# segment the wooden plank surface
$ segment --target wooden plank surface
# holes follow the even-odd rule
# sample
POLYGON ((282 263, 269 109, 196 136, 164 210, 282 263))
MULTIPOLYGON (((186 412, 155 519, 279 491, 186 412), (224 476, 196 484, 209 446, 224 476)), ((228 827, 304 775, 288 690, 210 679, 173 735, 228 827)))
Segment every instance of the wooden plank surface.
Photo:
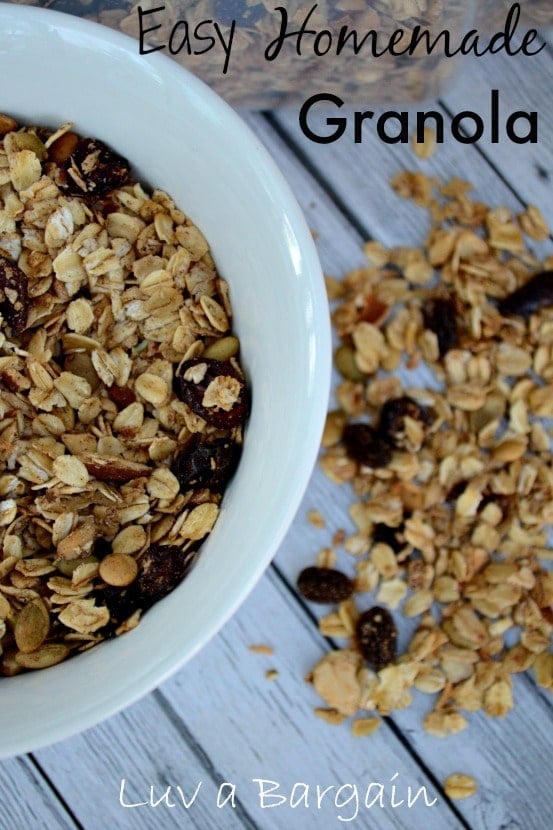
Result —
MULTIPOLYGON (((550 767, 550 747, 553 716, 551 697, 524 677, 515 678, 516 707, 505 720, 495 721, 471 713, 469 730, 444 742, 425 734, 420 725, 430 699, 418 693, 411 708, 393 714, 371 738, 354 739, 348 723, 334 728, 316 718, 311 710, 320 702, 303 677, 330 646, 318 632, 311 610, 300 601, 293 587, 298 573, 328 543, 335 528, 347 526, 350 493, 329 483, 316 469, 298 515, 271 568, 237 614, 195 659, 153 694, 96 728, 30 756, 0 763, 0 830, 82 828, 86 830, 191 827, 200 830, 233 830, 240 827, 264 830, 322 830, 343 824, 374 830, 548 830, 553 806, 550 767), (468 772, 479 781, 478 795, 451 804, 440 789, 445 776, 454 771, 468 772), (413 808, 391 805, 394 782, 398 799, 424 785, 431 807, 419 799, 413 808), (362 802, 369 784, 382 784, 384 806, 366 807, 362 802), (308 509, 321 508, 329 524, 323 531, 305 521, 308 509), (269 642, 274 654, 256 654, 248 647, 269 642), (318 806, 316 786, 330 788, 318 806), (264 673, 273 668, 279 673, 271 682, 264 673), (229 786, 237 787, 232 806, 229 786)), ((550 86, 553 70, 552 49, 525 64, 499 57, 467 63, 462 77, 439 106, 445 119, 464 108, 485 112, 490 89, 499 87, 504 110, 537 109, 540 114, 540 140, 536 146, 482 143, 474 148, 449 140, 432 159, 420 163, 406 147, 382 145, 370 131, 358 146, 346 136, 334 145, 316 145, 301 135, 294 110, 246 118, 271 151, 292 186, 314 232, 324 269, 337 277, 364 262, 361 244, 369 234, 388 244, 419 244, 427 226, 426 214, 393 195, 388 186, 390 175, 405 167, 416 167, 443 178, 458 175, 474 181, 478 198, 519 211, 524 203, 538 202, 552 226, 553 126, 550 86)))
MULTIPOLYGON (((545 816, 553 803, 548 788, 550 773, 547 761, 548 750, 542 736, 551 733, 553 722, 550 695, 546 699, 537 694, 523 678, 516 678, 515 689, 516 707, 504 722, 494 722, 482 716, 470 716, 471 726, 467 731, 444 742, 427 735, 420 726, 425 713, 429 710, 429 701, 422 695, 416 696, 414 707, 394 714, 393 720, 409 738, 413 746, 439 780, 457 770, 469 772, 481 783, 482 797, 458 805, 473 828, 500 828, 515 816, 524 817, 525 826, 541 830, 545 816), (523 743, 513 736, 526 736, 523 743), (498 775, 500 766, 505 772, 498 775), (521 769, 521 751, 524 762, 521 769)), ((330 544, 334 531, 348 524, 347 509, 352 499, 349 487, 337 488, 316 470, 297 519, 280 550, 275 562, 293 585, 299 570, 314 561, 316 552, 330 544), (327 529, 319 530, 308 525, 305 516, 311 508, 319 508, 327 521, 327 529)), ((297 196, 316 222, 317 243, 324 267, 337 274, 332 253, 343 252, 342 269, 356 265, 354 249, 360 238, 352 229, 346 237, 342 219, 332 207, 330 199, 319 189, 310 189, 305 172, 286 154, 283 146, 259 123, 257 132, 271 143, 271 149, 294 184, 297 196)), ((491 196, 503 201, 513 196, 494 175, 480 155, 476 153, 476 178, 482 191, 491 190, 491 196)), ((405 223, 410 223, 409 230, 419 241, 424 231, 421 214, 411 205, 405 216, 405 223)), ((398 169, 377 144, 372 146, 375 167, 389 174, 398 169)), ((388 233, 389 244, 398 244, 402 241, 389 233, 386 214, 376 227, 375 237, 382 238, 388 233)), ((337 183, 336 166, 325 165, 325 175, 332 177, 332 187, 337 183)), ((392 211, 397 201, 399 209, 406 206, 399 198, 391 197, 392 211)), ((358 165, 356 169, 360 178, 368 174, 358 165)), ((371 210, 361 199, 360 212, 371 210)), ((355 168, 355 161, 349 158, 343 162, 355 168)), ((345 569, 350 569, 345 555, 342 560, 345 569)), ((458 174, 463 175, 463 167, 457 167, 458 174)), ((372 219, 379 214, 375 210, 372 219)))

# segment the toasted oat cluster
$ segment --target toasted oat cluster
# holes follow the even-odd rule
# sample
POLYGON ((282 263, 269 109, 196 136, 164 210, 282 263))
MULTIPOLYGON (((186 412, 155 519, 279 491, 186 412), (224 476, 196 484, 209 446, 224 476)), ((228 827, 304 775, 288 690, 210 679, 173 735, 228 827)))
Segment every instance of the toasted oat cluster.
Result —
POLYGON ((350 485, 356 498, 349 511, 356 532, 337 532, 333 547, 322 549, 316 566, 303 572, 297 585, 307 598, 336 603, 336 609, 319 620, 322 634, 346 640, 345 647, 324 656, 308 678, 329 707, 324 717, 336 723, 363 710, 384 715, 411 704, 413 689, 435 695, 433 708, 424 721, 425 729, 438 737, 456 733, 469 725, 464 712, 482 710, 489 716, 504 716, 513 706, 512 674, 532 669, 539 685, 553 690, 553 576, 548 531, 553 521, 553 486, 550 420, 553 416, 553 257, 539 262, 527 246, 547 239, 549 231, 538 208, 530 207, 517 217, 505 208, 491 208, 470 198, 470 184, 457 180, 443 184, 420 173, 402 172, 391 181, 396 192, 429 209, 433 224, 423 247, 386 249, 375 241, 365 245, 369 264, 328 285, 339 346, 334 357, 342 378, 336 389, 337 408, 329 413, 323 439, 322 471, 337 485, 350 485), (355 560, 349 575, 336 568, 338 548, 342 546, 355 560), (349 580, 350 590, 336 594, 349 580), (409 382, 416 369, 417 386, 409 382))
POLYGON ((51 665, 137 625, 142 613, 176 587, 186 575, 217 518, 223 492, 239 461, 250 396, 238 359, 239 342, 233 334, 227 283, 217 272, 204 236, 167 194, 156 189, 150 194, 133 177, 129 162, 97 139, 80 136, 67 124, 58 129, 19 126, 10 116, 0 115, 0 672, 6 676, 51 665))

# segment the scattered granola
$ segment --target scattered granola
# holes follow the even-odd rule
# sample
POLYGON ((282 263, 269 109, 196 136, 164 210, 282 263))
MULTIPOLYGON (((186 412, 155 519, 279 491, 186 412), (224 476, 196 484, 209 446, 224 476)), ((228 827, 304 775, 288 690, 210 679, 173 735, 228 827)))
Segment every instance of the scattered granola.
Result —
POLYGON ((456 799, 463 799, 469 797, 477 792, 477 785, 475 780, 470 776, 460 773, 454 773, 446 778, 444 782, 444 791, 449 798, 456 799))
POLYGON ((317 510, 309 510, 307 516, 308 520, 314 527, 321 528, 325 528, 325 520, 322 514, 317 510))
POLYGON ((254 653, 272 655, 274 651, 273 647, 267 644, 254 644, 249 646, 249 650, 254 653))
POLYGON ((227 283, 217 272, 204 236, 166 193, 155 189, 150 195, 134 178, 129 162, 95 138, 81 137, 67 123, 55 131, 44 127, 20 127, 10 116, 0 115, 0 187, 0 674, 7 676, 55 664, 106 639, 136 627, 143 612, 174 589, 188 573, 217 518, 223 492, 239 461, 250 396, 238 360, 239 342, 232 332, 227 283))
POLYGON ((365 718, 358 718, 353 721, 351 729, 353 737, 363 737, 370 736, 379 729, 382 723, 381 718, 371 717, 365 718))
MULTIPOLYGON (((322 634, 346 641, 343 647, 324 655, 307 678, 338 720, 366 711, 380 716, 410 705, 415 690, 433 695, 433 707, 424 720, 424 729, 441 738, 467 728, 466 712, 481 710, 490 717, 503 717, 514 707, 512 675, 531 669, 539 686, 553 688, 553 575, 549 531, 553 521, 552 435, 553 401, 553 256, 540 261, 526 245, 526 238, 541 242, 550 234, 540 211, 531 205, 518 217, 506 208, 491 208, 470 198, 471 184, 456 179, 444 184, 419 172, 404 171, 393 177, 394 190, 428 209, 433 223, 423 247, 386 249, 376 241, 365 244, 368 265, 347 275, 339 286, 330 281, 333 323, 339 339, 335 363, 342 378, 336 388, 337 407, 328 414, 322 442, 321 468, 333 483, 351 486, 355 499, 349 510, 355 533, 338 532, 332 541, 353 557, 353 596, 336 598, 337 608, 318 620, 322 634), (413 385, 410 372, 421 368, 424 385, 413 385)), ((451 797, 465 797, 476 790, 469 776, 451 776, 445 786, 451 797)), ((353 725, 354 734, 366 734, 362 718, 353 725)))

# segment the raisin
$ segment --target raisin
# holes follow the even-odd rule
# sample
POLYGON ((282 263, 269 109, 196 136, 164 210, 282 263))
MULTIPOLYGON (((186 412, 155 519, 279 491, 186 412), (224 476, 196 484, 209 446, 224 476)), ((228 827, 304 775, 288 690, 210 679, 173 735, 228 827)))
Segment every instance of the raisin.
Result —
POLYGON ((136 401, 136 396, 134 392, 130 387, 120 386, 114 384, 108 388, 108 393, 110 398, 116 405, 119 409, 123 409, 136 401))
POLYGON ((453 484, 446 494, 445 497, 445 502, 450 503, 455 502, 461 496, 465 489, 467 485, 467 481, 465 479, 461 479, 453 484))
POLYGON ((499 494, 487 491, 485 491, 482 499, 478 507, 478 512, 482 512, 489 503, 495 504, 501 511, 504 519, 506 518, 516 502, 516 496, 505 494, 499 494))
POLYGON ((110 542, 106 538, 102 537, 97 537, 94 541, 92 553, 93 556, 99 559, 102 559, 109 554, 112 553, 112 547, 110 542))
POLYGON ((356 622, 356 635, 358 647, 362 655, 372 668, 377 671, 385 667, 395 659, 397 643, 397 631, 392 615, 385 609, 377 605, 361 614, 356 622))
POLYGON ((110 191, 123 186, 130 181, 130 167, 127 160, 107 147, 103 142, 92 138, 80 138, 73 152, 63 166, 67 173, 67 189, 72 193, 79 195, 91 195, 95 197, 103 197, 110 191))
POLYGON ((403 524, 396 528, 387 525, 382 523, 378 523, 374 525, 372 533, 372 541, 374 544, 378 543, 382 543, 387 545, 397 554, 404 548, 404 544, 397 536, 402 533, 404 528, 403 524))
POLYGON ((389 443, 398 448, 404 448, 405 444, 405 417, 409 417, 417 421, 428 424, 430 420, 427 410, 408 396, 404 396, 387 401, 382 408, 380 417, 379 432, 389 443))
POLYGON ((312 566, 306 568, 300 573, 297 583, 298 590, 307 600, 320 603, 331 603, 340 602, 349 598, 353 592, 353 583, 343 572, 330 568, 312 566))
POLYGON ((129 618, 137 608, 142 607, 139 603, 136 591, 132 585, 127 588, 119 588, 112 586, 108 586, 99 589, 90 596, 95 599, 97 607, 106 606, 110 613, 110 622, 102 628, 101 632, 103 636, 108 637, 114 636, 116 628, 123 622, 129 618))
POLYGON ((195 548, 184 551, 180 547, 173 545, 152 544, 146 551, 139 564, 140 568, 138 576, 135 582, 139 607, 146 609, 170 593, 183 579, 188 572, 195 557, 195 548))
POLYGON ((423 317, 426 328, 434 332, 437 337, 440 357, 443 357, 447 352, 458 344, 459 338, 458 326, 455 303, 452 298, 444 297, 436 297, 429 300, 423 310, 423 317))
POLYGON ((511 294, 500 301, 497 307, 502 316, 515 315, 527 318, 533 313, 542 308, 553 306, 553 271, 544 271, 536 274, 511 294))
POLYGON ((0 313, 10 328, 12 336, 18 336, 27 328, 29 304, 27 277, 19 267, 4 257, 0 257, 0 313))
POLYGON ((553 625, 553 607, 545 607, 540 609, 543 618, 547 625, 553 625))
POLYGON ((348 456, 355 461, 373 468, 385 467, 390 463, 392 456, 392 449, 388 442, 372 427, 363 423, 347 424, 341 436, 348 456))
POLYGON ((196 358, 184 361, 174 382, 174 391, 178 398, 189 406, 192 411, 204 419, 207 423, 221 429, 230 429, 244 423, 249 413, 249 396, 244 379, 236 368, 228 361, 223 361, 207 358, 196 358), (211 383, 220 377, 226 377, 238 381, 239 391, 237 398, 230 405, 222 406, 204 404, 206 392, 211 383), (201 368, 205 366, 205 371, 201 368))
POLYGON ((192 488, 207 487, 214 491, 222 491, 236 470, 241 454, 242 446, 227 438, 203 439, 196 435, 188 442, 183 450, 178 454, 173 463, 171 469, 178 480, 183 491, 192 488))

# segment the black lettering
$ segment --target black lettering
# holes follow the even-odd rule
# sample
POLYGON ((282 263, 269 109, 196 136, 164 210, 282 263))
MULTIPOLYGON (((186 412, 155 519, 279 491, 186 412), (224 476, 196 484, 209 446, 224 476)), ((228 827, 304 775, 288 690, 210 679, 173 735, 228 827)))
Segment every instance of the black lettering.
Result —
POLYGON ((328 30, 321 30, 317 35, 314 42, 313 49, 316 55, 320 57, 326 55, 330 50, 332 46, 332 33, 328 30), (324 44, 326 38, 326 47, 324 44), (321 47, 321 42, 324 42, 321 47))
POLYGON ((424 133, 427 121, 430 118, 434 119, 436 136, 436 142, 440 144, 443 143, 444 137, 444 122, 442 114, 437 111, 428 111, 426 112, 417 112, 416 129, 416 142, 420 144, 424 144, 425 138, 424 133))
POLYGON ((185 46, 189 56, 191 53, 191 48, 190 44, 188 23, 180 19, 174 26, 171 32, 168 44, 170 55, 177 55, 185 46), (174 44, 174 40, 180 27, 184 27, 184 33, 181 41, 176 47, 174 44))
POLYGON ((366 111, 362 112, 356 111, 354 118, 354 143, 362 143, 362 125, 364 121, 368 119, 372 119, 374 115, 374 111, 366 111))
POLYGON ((320 93, 312 96, 305 101, 300 110, 299 115, 299 123, 302 133, 308 138, 316 143, 323 144, 331 143, 337 140, 344 134, 347 124, 347 120, 345 117, 333 118, 326 117, 326 124, 337 128, 330 135, 321 135, 313 131, 309 125, 308 120, 308 116, 313 106, 320 102, 328 102, 333 104, 338 108, 342 107, 344 103, 342 99, 330 93, 320 93))
POLYGON ((409 123, 407 111, 398 112, 394 111, 386 111, 378 118, 377 125, 377 133, 380 139, 387 144, 408 143, 409 139, 409 123), (400 130, 398 134, 394 136, 388 136, 385 128, 388 122, 396 119, 400 125, 400 130))
POLYGON ((527 56, 533 56, 539 54, 546 46, 545 42, 541 44, 537 50, 533 51, 528 51, 529 44, 533 42, 538 35, 537 30, 532 28, 527 31, 524 36, 520 47, 522 52, 527 56))
POLYGON ((402 40, 406 32, 402 29, 398 29, 393 32, 391 36, 387 47, 389 52, 393 55, 397 57, 404 55, 408 53, 410 48, 410 44, 408 44, 402 49, 395 49, 396 43, 402 40))
POLYGON ((288 32, 288 14, 286 8, 279 6, 275 8, 275 11, 280 13, 281 17, 280 31, 276 38, 273 39, 266 48, 264 54, 266 60, 271 61, 277 58, 286 39, 295 37, 297 38, 296 47, 296 54, 301 57, 301 41, 305 33, 306 34, 316 35, 316 31, 311 29, 306 29, 311 17, 317 9, 317 4, 314 4, 306 16, 299 30, 288 32))
POLYGON ((228 36, 228 42, 225 38, 223 31, 216 20, 214 22, 214 26, 217 36, 218 36, 225 54, 225 59, 223 67, 223 75, 227 74, 230 60, 232 47, 236 26, 236 21, 232 19, 228 36))
POLYGON ((337 39, 336 54, 340 55, 350 40, 352 40, 351 47, 354 54, 357 56, 368 40, 371 41, 370 51, 374 57, 377 39, 377 32, 374 30, 368 30, 359 42, 358 39, 358 32, 354 29, 350 30, 348 26, 345 25, 340 28, 337 39))
POLYGON ((478 31, 474 29, 469 31, 463 38, 460 46, 458 50, 451 54, 458 54, 467 55, 473 52, 475 56, 480 57, 486 52, 487 47, 481 52, 478 51, 479 37, 478 31))
POLYGON ((532 143, 537 143, 538 137, 538 113, 534 111, 530 112, 516 111, 509 116, 506 122, 506 133, 510 140, 517 144, 532 143), (529 129, 526 135, 522 136, 516 133, 514 128, 516 122, 520 119, 527 120, 529 129))
POLYGON ((216 45, 216 40, 214 36, 210 34, 202 34, 201 32, 202 28, 212 26, 213 22, 210 18, 209 20, 200 21, 196 26, 194 30, 194 38, 200 42, 205 41, 209 44, 200 49, 195 47, 194 54, 199 55, 203 54, 211 50, 216 45))
POLYGON ((143 18, 147 15, 165 11, 165 6, 157 7, 144 11, 140 5, 138 8, 139 24, 139 30, 140 34, 139 41, 139 54, 143 55, 165 49, 165 45, 161 45, 146 49, 144 45, 144 36, 150 32, 155 31, 161 28, 161 24, 145 29, 143 27, 143 18))
POLYGON ((441 39, 444 39, 443 52, 446 57, 451 57, 455 53, 450 51, 450 32, 447 30, 440 31, 431 42, 431 35, 428 29, 422 29, 420 25, 416 25, 413 29, 408 49, 406 50, 406 54, 413 55, 417 49, 420 43, 424 43, 423 48, 426 53, 429 57, 437 47, 441 39))
POLYGON ((491 91, 491 143, 497 144, 499 140, 499 92, 496 88, 491 91))
POLYGON ((478 114, 471 111, 462 111, 452 118, 451 129, 452 134, 457 141, 464 144, 469 144, 477 142, 481 137, 484 131, 484 123, 482 119, 478 114), (475 130, 472 135, 468 135, 461 126, 461 121, 471 118, 475 125, 475 130))

